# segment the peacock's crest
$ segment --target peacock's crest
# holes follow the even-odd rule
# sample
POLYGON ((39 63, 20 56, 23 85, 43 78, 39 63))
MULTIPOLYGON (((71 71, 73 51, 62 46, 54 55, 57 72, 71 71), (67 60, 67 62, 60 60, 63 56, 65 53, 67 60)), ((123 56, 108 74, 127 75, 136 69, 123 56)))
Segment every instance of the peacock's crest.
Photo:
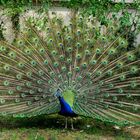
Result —
POLYGON ((44 114, 49 114, 58 112, 60 109, 59 101, 55 98, 54 93, 59 89, 60 89, 64 98, 70 105, 75 113, 83 116, 92 117, 101 120, 119 124, 136 123, 140 123, 140 65, 139 48, 137 47, 131 51, 127 51, 128 42, 126 37, 127 29, 122 32, 118 32, 120 27, 120 22, 116 16, 112 15, 106 18, 107 24, 105 25, 98 21, 98 19, 94 17, 84 17, 80 15, 72 16, 70 23, 67 25, 63 24, 63 20, 55 15, 52 19, 48 14, 44 18, 32 17, 25 20, 25 25, 19 36, 12 45, 3 40, 0 43, 0 115, 12 115, 16 117, 29 117, 44 114))

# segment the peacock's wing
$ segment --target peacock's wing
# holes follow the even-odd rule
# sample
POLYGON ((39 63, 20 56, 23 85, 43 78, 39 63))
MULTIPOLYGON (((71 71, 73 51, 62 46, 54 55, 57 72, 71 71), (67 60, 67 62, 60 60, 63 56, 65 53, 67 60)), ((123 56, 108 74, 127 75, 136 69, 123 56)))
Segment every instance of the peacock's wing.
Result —
POLYGON ((44 113, 48 113, 48 114, 56 112, 60 109, 60 105, 57 99, 53 96, 58 88, 62 91, 64 97, 73 108, 74 112, 80 115, 87 116, 99 119, 103 121, 118 122, 129 122, 133 123, 140 122, 140 63, 139 48, 135 48, 130 51, 127 51, 128 42, 127 41, 127 27, 123 32, 119 32, 120 26, 119 27, 120 22, 116 17, 112 16, 106 19, 106 24, 102 25, 95 17, 91 20, 86 17, 73 16, 71 22, 68 26, 64 25, 61 19, 54 16, 51 20, 48 15, 43 18, 36 18, 32 17, 27 20, 25 28, 15 42, 11 45, 6 42, 1 42, 0 49, 0 79, 1 103, 0 110, 1 114, 10 114, 35 115, 44 113))

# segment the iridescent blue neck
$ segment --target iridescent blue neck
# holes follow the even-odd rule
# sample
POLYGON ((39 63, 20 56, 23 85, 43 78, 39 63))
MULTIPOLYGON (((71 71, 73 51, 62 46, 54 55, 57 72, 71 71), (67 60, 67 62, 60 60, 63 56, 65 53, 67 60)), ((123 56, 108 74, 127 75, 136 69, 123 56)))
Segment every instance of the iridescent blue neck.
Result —
POLYGON ((69 104, 63 99, 65 98, 58 96, 60 97, 58 97, 61 105, 61 109, 59 113, 60 114, 64 116, 69 116, 73 117, 77 116, 73 111, 69 104))

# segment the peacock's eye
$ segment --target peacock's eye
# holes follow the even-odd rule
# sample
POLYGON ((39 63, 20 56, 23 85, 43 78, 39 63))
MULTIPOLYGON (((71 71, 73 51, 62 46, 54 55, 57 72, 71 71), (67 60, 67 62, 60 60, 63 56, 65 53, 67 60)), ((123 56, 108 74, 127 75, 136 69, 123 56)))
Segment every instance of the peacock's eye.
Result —
POLYGON ((82 64, 82 68, 87 68, 87 63, 86 62, 82 64))
POLYGON ((8 94, 10 95, 14 94, 14 91, 12 90, 8 90, 8 94))
POLYGON ((55 50, 54 50, 50 53, 54 56, 58 55, 57 54, 57 51, 55 50))
POLYGON ((39 50, 40 54, 44 54, 45 53, 45 49, 43 48, 42 48, 39 50))
POLYGON ((67 69, 64 65, 61 69, 64 73, 67 69))
POLYGON ((98 48, 95 50, 96 54, 101 54, 101 49, 98 48))
POLYGON ((81 70, 79 69, 81 68, 77 67, 75 68, 76 72, 79 72, 81 70))
POLYGON ((95 65, 97 62, 96 60, 91 60, 90 63, 91 65, 95 65))
POLYGON ((68 47, 67 52, 70 53, 71 53, 73 49, 70 47, 68 47))
POLYGON ((20 80, 22 79, 22 74, 17 74, 16 77, 19 81, 20 80))
POLYGON ((44 60, 44 65, 48 65, 48 60, 44 60))
POLYGON ((59 64, 58 62, 54 62, 53 66, 56 68, 60 65, 59 64))
POLYGON ((9 86, 10 82, 7 80, 6 79, 3 83, 4 86, 9 86))
POLYGON ((63 47, 63 44, 61 43, 58 44, 60 45, 58 46, 63 47))

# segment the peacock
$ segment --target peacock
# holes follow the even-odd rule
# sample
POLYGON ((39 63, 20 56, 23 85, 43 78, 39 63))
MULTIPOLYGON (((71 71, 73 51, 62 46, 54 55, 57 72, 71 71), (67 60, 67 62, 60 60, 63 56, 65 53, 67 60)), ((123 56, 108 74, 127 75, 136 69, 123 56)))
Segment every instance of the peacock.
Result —
POLYGON ((61 17, 54 14, 52 18, 47 12, 43 18, 39 16, 32 16, 24 19, 24 28, 18 33, 18 37, 11 43, 5 40, 0 41, 0 116, 25 117, 31 117, 45 114, 49 115, 58 113, 63 116, 72 118, 79 116, 92 118, 99 121, 106 122, 116 125, 140 125, 140 48, 136 47, 130 50, 127 49, 129 43, 127 37, 127 33, 130 28, 126 28, 121 32, 119 32, 121 24, 117 15, 112 14, 105 18, 105 23, 100 22, 97 17, 85 16, 80 14, 72 14, 70 22, 66 25, 61 17))

